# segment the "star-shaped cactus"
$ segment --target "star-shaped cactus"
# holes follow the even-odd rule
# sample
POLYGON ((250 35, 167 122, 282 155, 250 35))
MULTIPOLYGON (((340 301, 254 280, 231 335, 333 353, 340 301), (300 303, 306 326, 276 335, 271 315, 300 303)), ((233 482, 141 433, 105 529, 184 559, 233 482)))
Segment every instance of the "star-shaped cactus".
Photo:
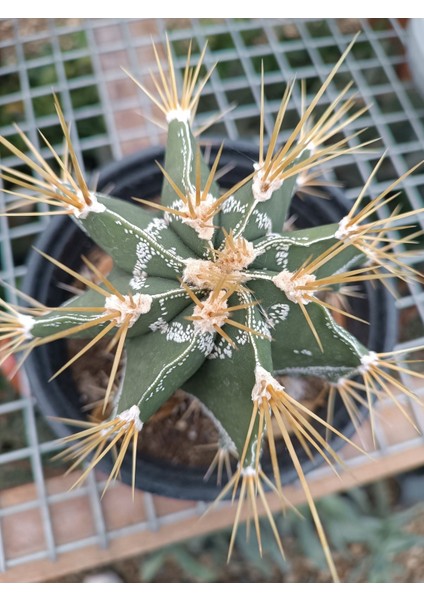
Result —
MULTIPOLYGON (((295 231, 284 231, 290 202, 301 181, 310 181, 314 169, 337 155, 354 152, 363 146, 349 147, 350 138, 340 137, 342 130, 367 109, 357 108, 347 86, 324 112, 317 112, 318 103, 349 50, 343 54, 285 142, 279 145, 279 135, 294 83, 286 89, 268 147, 264 145, 264 92, 263 85, 259 156, 249 176, 229 190, 221 190, 216 182, 221 152, 209 169, 191 125, 201 92, 210 74, 200 78, 202 56, 193 68, 189 51, 180 93, 169 43, 166 69, 157 56, 159 75, 153 78, 154 93, 141 86, 164 114, 168 132, 161 198, 158 203, 138 198, 136 205, 88 189, 73 149, 69 131, 57 100, 56 106, 70 155, 72 168, 49 146, 61 172, 58 176, 22 132, 28 156, 3 139, 2 143, 33 169, 37 177, 2 166, 2 179, 27 190, 14 193, 20 208, 38 194, 53 212, 65 212, 113 259, 114 267, 107 277, 85 259, 93 278, 83 276, 50 257, 46 257, 86 285, 86 291, 57 308, 35 305, 26 311, 5 304, 2 316, 2 338, 7 340, 6 355, 65 337, 87 338, 87 345, 61 368, 60 373, 104 337, 115 355, 103 407, 113 406, 109 416, 99 423, 77 423, 83 429, 65 440, 72 444, 62 455, 88 467, 79 481, 112 449, 117 449, 117 460, 108 480, 116 477, 126 452, 134 452, 144 424, 179 387, 194 396, 219 429, 222 444, 215 462, 224 463, 230 451, 238 455, 239 465, 221 495, 240 495, 230 554, 243 503, 249 500, 260 545, 257 498, 263 505, 282 550, 264 489, 271 488, 284 499, 277 431, 301 481, 334 579, 337 575, 317 511, 292 440, 294 435, 308 454, 318 453, 330 464, 339 459, 320 430, 325 430, 346 440, 333 426, 288 394, 277 377, 284 374, 315 375, 329 382, 331 403, 337 390, 353 415, 355 403, 369 403, 396 381, 390 372, 398 369, 392 356, 372 353, 336 321, 335 314, 356 318, 327 298, 329 291, 342 291, 350 284, 395 276, 416 278, 420 275, 393 254, 401 242, 389 236, 388 231, 402 231, 397 212, 385 220, 376 217, 379 208, 387 203, 397 182, 367 204, 363 202, 369 182, 346 217, 339 223, 295 231), (261 467, 262 449, 268 444, 273 473, 265 474, 261 467), (113 395, 118 366, 124 364, 121 384, 113 395)), ((394 383, 400 391, 409 393, 401 383, 394 383)))

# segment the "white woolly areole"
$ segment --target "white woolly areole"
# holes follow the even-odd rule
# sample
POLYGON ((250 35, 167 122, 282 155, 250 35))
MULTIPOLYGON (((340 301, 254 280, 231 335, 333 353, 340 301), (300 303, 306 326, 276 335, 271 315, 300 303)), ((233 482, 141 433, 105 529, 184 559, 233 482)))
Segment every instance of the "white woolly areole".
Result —
POLYGON ((225 295, 225 291, 221 291, 215 299, 212 292, 201 306, 196 305, 193 311, 193 316, 198 318, 193 321, 195 328, 205 333, 216 333, 215 326, 222 327, 229 315, 229 313, 226 309, 228 308, 227 301, 222 299, 225 295))
POLYGON ((121 313, 113 318, 115 324, 119 326, 123 324, 128 315, 132 315, 129 321, 129 327, 131 327, 137 320, 141 314, 145 314, 150 311, 152 303, 152 297, 148 295, 138 293, 131 296, 127 295, 124 296, 124 301, 115 295, 110 295, 105 302, 105 308, 107 313, 117 312, 121 313))
POLYGON ((316 280, 316 275, 306 273, 293 278, 294 273, 287 270, 283 270, 278 275, 274 276, 272 280, 275 285, 285 293, 288 299, 295 303, 301 303, 305 305, 311 301, 304 295, 312 296, 311 292, 298 288, 302 288, 309 283, 316 280))
POLYGON ((217 262, 218 262, 222 269, 228 272, 240 271, 248 267, 253 262, 257 255, 257 252, 254 247, 253 243, 247 240, 243 237, 239 236, 230 243, 227 242, 223 250, 219 253, 217 262))
POLYGON ((378 364, 379 360, 378 354, 370 350, 369 354, 362 356, 360 360, 361 361, 361 365, 358 369, 358 371, 362 374, 368 371, 369 371, 370 367, 374 365, 378 364))
POLYGON ((258 365, 255 369, 255 384, 252 390, 251 399, 252 397, 252 402, 256 402, 260 406, 264 400, 268 401, 271 400, 271 392, 269 388, 275 391, 283 391, 284 387, 266 370, 262 367, 258 365))
POLYGON ((316 149, 317 146, 316 145, 313 141, 310 141, 307 146, 306 149, 311 153, 309 154, 313 154, 316 149))
POLYGON ((217 199, 211 194, 209 194, 196 206, 196 192, 190 192, 190 196, 196 217, 191 217, 189 213, 187 217, 182 217, 183 222, 194 229, 198 234, 199 238, 205 240, 209 241, 212 239, 214 231, 213 220, 213 216, 208 216, 217 199))
POLYGON ((299 159, 307 150, 309 153, 309 155, 312 155, 316 149, 317 147, 315 143, 312 140, 308 142, 308 143, 299 155, 299 159))
POLYGON ((350 220, 348 216, 342 218, 339 224, 338 230, 334 233, 335 238, 342 240, 348 238, 353 238, 358 235, 357 230, 358 230, 358 226, 354 224, 350 224, 350 220))
POLYGON ((264 173, 261 173, 263 166, 258 163, 255 163, 254 166, 256 173, 253 178, 252 190, 254 198, 258 202, 264 202, 270 199, 273 193, 281 187, 284 181, 284 179, 267 180, 263 178, 264 173))
POLYGON ((224 274, 228 274, 228 281, 234 284, 244 281, 250 276, 243 270, 251 264, 257 255, 257 252, 252 243, 240 236, 226 243, 223 249, 216 253, 217 256, 215 261, 189 258, 185 260, 185 268, 183 274, 183 281, 198 288, 214 289, 215 285, 221 280, 224 274))
POLYGON ((25 336, 25 338, 29 339, 33 337, 31 333, 31 331, 35 323, 35 319, 29 315, 21 314, 17 317, 18 321, 23 333, 25 336))
POLYGON ((240 472, 243 477, 257 477, 257 471, 254 467, 250 466, 245 466, 247 467, 243 467, 240 472))
POLYGON ((89 213, 101 213, 106 210, 106 206, 98 201, 96 196, 93 192, 89 192, 89 197, 92 204, 86 204, 86 201, 81 191, 79 190, 77 195, 79 200, 81 200, 84 204, 84 208, 80 209, 73 207, 72 211, 75 217, 79 219, 85 219, 89 213))
POLYGON ((138 406, 134 405, 128 409, 117 415, 117 418, 125 422, 128 426, 133 423, 137 431, 141 431, 143 427, 143 422, 139 419, 140 411, 138 406))
POLYGON ((183 123, 188 123, 191 119, 191 111, 188 109, 182 109, 181 107, 177 107, 179 108, 169 111, 166 115, 166 121, 169 123, 174 120, 176 120, 183 123))
POLYGON ((296 180, 296 186, 299 187, 303 187, 307 182, 307 171, 305 170, 306 171, 302 171, 297 175, 296 180))
POLYGON ((189 258, 185 260, 186 266, 183 273, 183 281, 193 286, 201 288, 208 287, 209 284, 221 275, 221 271, 215 262, 206 260, 189 258))

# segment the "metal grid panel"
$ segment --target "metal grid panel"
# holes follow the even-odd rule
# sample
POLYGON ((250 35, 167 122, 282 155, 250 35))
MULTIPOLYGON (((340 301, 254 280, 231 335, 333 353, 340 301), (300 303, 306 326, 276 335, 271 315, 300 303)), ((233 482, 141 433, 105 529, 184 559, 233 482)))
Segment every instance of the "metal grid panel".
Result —
MULTIPOLYGON (((258 142, 259 85, 262 59, 266 68, 265 83, 267 92, 266 127, 269 134, 285 83, 294 75, 306 81, 309 98, 358 29, 363 33, 320 103, 327 107, 351 77, 358 90, 358 102, 371 105, 369 112, 360 119, 358 128, 369 127, 373 137, 381 137, 380 147, 389 149, 381 176, 370 187, 374 195, 424 156, 424 106, 406 73, 404 45, 407 33, 397 20, 305 20, 288 21, 276 19, 252 20, 49 20, 0 20, 0 127, 3 135, 13 138, 14 130, 10 123, 14 118, 33 142, 47 156, 46 148, 41 146, 37 128, 57 136, 56 118, 51 103, 45 101, 53 88, 59 96, 67 118, 75 124, 72 131, 77 152, 91 173, 110 159, 117 159, 145 145, 162 143, 163 135, 153 122, 156 114, 150 103, 122 72, 122 65, 143 82, 150 69, 155 70, 150 38, 161 43, 167 30, 178 65, 184 66, 184 49, 192 38, 196 52, 209 39, 206 66, 221 62, 213 73, 199 108, 199 121, 206 120, 216 111, 225 113, 220 124, 212 127, 209 134, 235 139, 246 138, 258 142), (230 111, 235 101, 239 107, 230 111), (96 132, 88 126, 94 123, 96 132)), ((39 421, 27 387, 22 396, 0 405, 0 417, 19 416, 24 424, 25 440, 20 448, 0 454, 0 468, 27 460, 36 491, 34 498, 0 507, 0 572, 43 558, 54 559, 59 555, 92 545, 105 547, 113 540, 139 531, 160 529, 172 520, 185 519, 204 510, 202 504, 165 516, 156 514, 155 502, 148 493, 143 496, 143 510, 134 512, 134 525, 109 530, 100 498, 99 484, 92 475, 83 488, 68 492, 49 490, 44 457, 52 452, 53 442, 40 436, 39 421), (52 516, 52 507, 76 498, 87 501, 94 525, 83 538, 61 544, 52 516), (32 513, 42 524, 44 542, 38 550, 13 556, 3 542, 7 520, 14 516, 24 519, 32 513)), ((47 226, 48 217, 23 223, 0 218, 1 278, 14 287, 25 273, 26 252, 35 235, 47 226)), ((376 156, 364 154, 340 159, 335 164, 334 175, 346 183, 349 197, 354 198, 374 167, 376 156)), ((401 338, 401 346, 423 344, 424 294, 421 285, 409 283, 398 302, 399 311, 415 309, 419 314, 414 339, 401 338)), ((421 168, 400 185, 412 208, 422 206, 424 173, 421 168)), ((406 445, 424 445, 420 438, 392 445, 382 431, 377 429, 378 447, 375 458, 404 449, 406 445)), ((299 115, 301 104, 300 91, 295 89, 289 108, 289 126, 299 115)), ((16 166, 15 158, 3 155, 4 164, 16 166)), ((10 300, 16 301, 14 292, 7 287, 6 293, 10 300)), ((348 464, 355 465, 364 458, 356 457, 348 464)), ((317 470, 310 478, 319 478, 322 470, 317 470)), ((362 135, 351 143, 364 140, 362 135)))

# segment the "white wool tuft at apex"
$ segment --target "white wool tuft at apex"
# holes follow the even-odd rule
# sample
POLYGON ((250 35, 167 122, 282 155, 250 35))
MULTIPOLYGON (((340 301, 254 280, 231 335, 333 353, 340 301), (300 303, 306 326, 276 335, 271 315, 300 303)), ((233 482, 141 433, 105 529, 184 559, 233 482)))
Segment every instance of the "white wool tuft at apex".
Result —
POLYGON ((166 121, 169 123, 175 120, 176 120, 183 123, 187 123, 191 121, 191 113, 190 109, 183 109, 179 107, 175 109, 170 111, 166 114, 166 121))
POLYGON ((350 223, 350 219, 347 215, 340 220, 338 229, 334 235, 336 238, 341 240, 349 238, 353 238, 358 235, 357 231, 359 226, 350 223))
POLYGON ((33 337, 31 333, 31 331, 35 323, 35 322, 34 318, 29 315, 21 314, 19 314, 18 321, 24 334, 27 339, 29 339, 33 337))
POLYGON ((123 295, 124 301, 115 295, 110 295, 105 302, 105 310, 109 313, 118 311, 120 314, 113 317, 116 325, 122 325, 128 316, 129 314, 131 317, 128 326, 131 327, 137 320, 141 314, 145 314, 150 311, 152 303, 152 296, 138 293, 131 296, 127 295, 123 295))
POLYGON ((255 369, 255 384, 252 390, 251 399, 252 397, 252 402, 256 402, 260 405, 264 400, 268 401, 271 400, 271 392, 269 388, 274 391, 283 391, 284 387, 265 369, 258 364, 255 369))
POLYGON ((196 216, 192 217, 188 213, 187 217, 182 217, 182 222, 194 229, 197 233, 200 239, 208 241, 212 240, 215 229, 213 222, 213 215, 209 216, 212 209, 216 202, 216 198, 212 194, 208 193, 206 197, 196 206, 196 201, 195 192, 190 192, 192 203, 196 216))
POLYGON ((106 210, 106 206, 98 201, 97 196, 92 192, 89 193, 91 204, 87 204, 83 195, 81 191, 78 191, 77 197, 84 203, 84 208, 80 209, 75 207, 72 211, 75 217, 81 220, 85 219, 90 213, 101 213, 106 210))
POLYGON ((185 268, 183 272, 183 281, 191 285, 201 288, 207 287, 214 278, 218 280, 222 272, 214 262, 202 259, 189 258, 185 260, 185 268))
POLYGON ((312 292, 303 289, 307 284, 316 280, 316 275, 306 273, 293 277, 294 273, 285 269, 275 276, 274 276, 272 280, 275 285, 285 293, 288 299, 295 303, 301 303, 305 305, 311 301, 307 296, 313 296, 312 292))
POLYGON ((222 327, 229 316, 229 312, 226 310, 228 306, 226 300, 222 300, 225 295, 225 291, 221 291, 215 299, 212 292, 205 301, 204 300, 201 306, 196 305, 193 311, 193 317, 197 317, 193 322, 195 328, 205 333, 216 333, 216 327, 222 327))
POLYGON ((261 173, 263 166, 258 163, 254 163, 254 168, 256 172, 253 178, 252 190, 254 198, 258 202, 263 202, 267 201, 271 198, 273 193, 281 187, 285 179, 264 180, 261 173))
POLYGON ((135 428, 139 431, 141 431, 143 427, 143 423, 140 419, 140 409, 135 404, 128 409, 116 416, 123 421, 129 425, 134 423, 135 428))
POLYGON ((247 467, 242 468, 240 472, 243 477, 257 477, 258 473, 256 469, 254 467, 250 466, 245 466, 247 467))
POLYGON ((370 370, 371 367, 379 363, 379 358, 377 353, 373 351, 370 351, 367 355, 363 355, 360 360, 361 361, 361 365, 358 370, 361 374, 365 373, 370 370))

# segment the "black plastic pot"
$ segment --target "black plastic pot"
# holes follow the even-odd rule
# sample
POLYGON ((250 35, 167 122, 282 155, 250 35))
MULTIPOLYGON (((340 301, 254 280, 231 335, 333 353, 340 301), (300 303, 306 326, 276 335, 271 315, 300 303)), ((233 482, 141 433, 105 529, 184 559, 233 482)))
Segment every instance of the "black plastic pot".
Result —
MULTIPOLYGON (((65 363, 65 341, 60 341, 35 349, 26 362, 26 369, 32 390, 40 410, 45 416, 57 416, 80 420, 85 419, 78 393, 70 369, 48 384, 49 377, 65 363)), ((139 488, 165 496, 188 499, 210 501, 216 497, 220 490, 214 478, 204 481, 204 470, 196 468, 185 468, 141 456, 138 458, 136 484, 139 488)), ((153 148, 129 157, 104 169, 99 178, 98 189, 110 191, 116 196, 128 200, 133 196, 151 198, 160 195, 162 176, 154 161, 163 161, 163 148, 153 148)), ((364 299, 351 299, 353 313, 370 322, 369 327, 352 320, 351 332, 369 348, 376 351, 386 351, 392 348, 396 340, 397 320, 393 299, 381 285, 365 286, 366 295, 364 299)), ((68 217, 57 217, 36 243, 36 247, 76 269, 81 265, 81 256, 90 250, 92 243, 78 227, 68 217)), ((58 306, 70 295, 57 283, 69 281, 68 277, 60 270, 34 252, 28 262, 28 273, 25 283, 25 292, 49 306, 58 306)), ((307 197, 295 198, 291 211, 297 216, 296 225, 301 228, 339 221, 347 212, 348 206, 342 193, 335 187, 327 191, 331 198, 319 201, 307 197)), ((221 188, 230 187, 250 173, 256 152, 250 145, 238 143, 224 148, 220 164, 231 164, 233 168, 220 179, 221 188)), ((353 433, 353 426, 342 403, 336 405, 334 425, 349 438, 353 433)), ((284 482, 288 483, 296 479, 296 474, 288 458, 283 457, 281 464, 284 482)), ((74 433, 65 424, 55 421, 48 421, 59 438, 74 433)), ((121 474, 124 482, 131 483, 131 456, 124 462, 121 474)), ((320 460, 313 464, 300 446, 299 451, 305 472, 312 469, 320 460)), ((109 472, 112 464, 106 459, 99 466, 109 472)), ((219 145, 211 144, 211 161, 215 156, 219 145)), ((341 440, 335 439, 334 444, 336 450, 341 446, 341 440)))

